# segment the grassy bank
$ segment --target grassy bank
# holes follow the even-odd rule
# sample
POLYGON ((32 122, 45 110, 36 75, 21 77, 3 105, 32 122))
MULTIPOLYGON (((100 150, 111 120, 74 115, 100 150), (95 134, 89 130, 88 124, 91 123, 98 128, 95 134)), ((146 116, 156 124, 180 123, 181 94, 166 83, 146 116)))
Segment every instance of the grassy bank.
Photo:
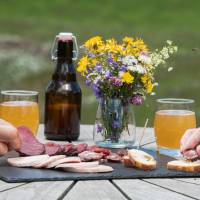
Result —
MULTIPOLYGON (((156 75, 159 81, 159 86, 156 91, 156 96, 149 97, 143 106, 134 108, 135 110, 136 120, 138 125, 143 125, 146 117, 150 117, 152 125, 153 116, 155 109, 155 98, 170 97, 193 98, 196 102, 195 110, 200 124, 200 95, 199 90, 200 80, 200 50, 192 51, 192 48, 199 48, 200 40, 199 11, 200 5, 200 1, 196 0, 191 1, 183 0, 169 0, 164 2, 159 0, 150 1, 146 0, 137 0, 133 1, 129 0, 122 1, 116 0, 103 0, 99 1, 85 0, 55 0, 57 1, 49 0, 32 1, 22 0, 1 0, 0 5, 0 81, 1 79, 0 89, 27 89, 38 90, 40 93, 41 111, 43 110, 44 92, 46 86, 51 76, 53 68, 53 64, 50 60, 49 53, 53 39, 57 33, 63 31, 74 32, 77 37, 80 44, 91 36, 96 35, 101 35, 105 37, 114 37, 118 39, 126 35, 142 37, 150 47, 154 48, 161 47, 166 40, 170 39, 176 42, 179 47, 179 51, 169 62, 169 66, 174 66, 174 71, 168 73, 166 69, 160 69, 156 75)), ((84 97, 83 102, 82 123, 93 123, 96 110, 96 102, 90 90, 84 86, 83 80, 79 78, 83 91, 84 97)))

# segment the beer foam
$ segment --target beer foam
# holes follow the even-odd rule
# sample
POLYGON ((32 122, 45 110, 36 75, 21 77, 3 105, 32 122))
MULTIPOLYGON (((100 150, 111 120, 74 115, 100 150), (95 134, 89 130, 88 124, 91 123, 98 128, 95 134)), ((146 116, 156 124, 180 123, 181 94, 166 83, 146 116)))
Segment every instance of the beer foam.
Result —
POLYGON ((17 106, 32 106, 38 104, 36 102, 28 101, 6 101, 8 102, 4 102, 0 104, 2 106, 19 107, 17 106))
POLYGON ((156 114, 161 115, 165 115, 180 116, 191 115, 195 115, 195 112, 188 110, 160 110, 156 112, 156 114))

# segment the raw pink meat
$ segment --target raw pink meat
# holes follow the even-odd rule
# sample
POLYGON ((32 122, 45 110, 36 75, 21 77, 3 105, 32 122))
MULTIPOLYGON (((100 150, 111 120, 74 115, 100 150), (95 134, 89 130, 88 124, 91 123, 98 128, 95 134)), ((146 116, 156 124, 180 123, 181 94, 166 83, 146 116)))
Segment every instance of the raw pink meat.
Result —
POLYGON ((39 142, 34 136, 33 134, 27 127, 23 126, 18 126, 20 127, 17 127, 18 132, 21 142, 21 146, 19 150, 17 151, 21 154, 19 155, 27 156, 31 156, 44 154, 44 149, 45 151, 44 145, 39 142))

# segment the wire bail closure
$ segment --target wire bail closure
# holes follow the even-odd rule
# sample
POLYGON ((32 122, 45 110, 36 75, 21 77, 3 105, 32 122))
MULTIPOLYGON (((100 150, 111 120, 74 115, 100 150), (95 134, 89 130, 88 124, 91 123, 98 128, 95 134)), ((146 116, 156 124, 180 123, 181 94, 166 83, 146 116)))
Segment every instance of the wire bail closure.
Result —
POLYGON ((72 33, 66 32, 62 32, 57 35, 55 37, 54 41, 52 45, 51 52, 51 58, 53 61, 57 60, 56 51, 57 53, 57 46, 59 37, 62 36, 71 37, 74 45, 72 46, 74 47, 73 52, 73 56, 72 60, 74 61, 78 59, 79 49, 78 51, 78 46, 76 38, 72 33))

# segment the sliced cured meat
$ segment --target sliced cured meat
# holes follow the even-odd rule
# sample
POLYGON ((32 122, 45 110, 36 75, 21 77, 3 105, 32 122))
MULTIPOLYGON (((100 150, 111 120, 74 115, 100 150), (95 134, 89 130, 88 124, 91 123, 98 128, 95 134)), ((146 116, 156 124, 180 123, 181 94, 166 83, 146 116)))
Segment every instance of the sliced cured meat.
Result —
POLYGON ((66 155, 66 154, 72 150, 73 146, 73 144, 71 143, 66 143, 68 144, 61 145, 62 153, 66 155))
POLYGON ((67 157, 60 159, 51 163, 47 166, 45 167, 48 168, 53 168, 61 164, 68 163, 80 163, 81 161, 79 157, 67 157))
POLYGON ((121 162, 121 158, 122 160, 121 156, 120 156, 116 153, 109 153, 111 154, 107 156, 106 159, 111 162, 121 162))
POLYGON ((48 142, 50 143, 47 143, 43 146, 45 146, 45 154, 48 154, 49 156, 58 155, 62 153, 62 149, 60 145, 52 142, 48 142))
POLYGON ((183 156, 186 160, 190 160, 193 161, 198 159, 198 152, 197 154, 196 150, 189 150, 182 152, 183 156))
POLYGON ((121 156, 122 157, 128 155, 128 153, 126 149, 121 149, 116 152, 119 156, 121 156))
POLYGON ((46 160, 42 160, 40 163, 33 166, 35 168, 45 168, 52 163, 64 158, 65 158, 65 155, 54 155, 56 156, 51 156, 47 159, 46 160))
POLYGON ((112 172, 113 170, 113 168, 109 166, 103 165, 97 165, 99 166, 89 167, 73 167, 61 168, 65 171, 70 172, 85 173, 105 173, 112 172))
POLYGON ((99 162, 98 161, 94 161, 92 162, 87 162, 73 163, 67 163, 61 164, 55 167, 56 168, 74 168, 77 167, 75 168, 90 167, 95 167, 99 165, 99 162))
POLYGON ((33 134, 27 127, 23 126, 22 126, 17 127, 17 128, 21 143, 21 146, 19 150, 17 151, 21 154, 20 155, 26 156, 30 156, 39 155, 43 154, 45 149, 43 144, 40 143, 33 135, 33 134))
POLYGON ((13 158, 8 158, 7 161, 10 165, 18 167, 32 167, 42 162, 43 161, 48 160, 49 156, 47 155, 38 155, 36 156, 19 157, 13 158))
POLYGON ((102 153, 104 157, 105 155, 105 157, 108 156, 111 152, 111 151, 107 149, 98 147, 96 146, 92 146, 88 148, 88 150, 96 153, 102 153))
POLYGON ((84 152, 82 151, 86 151, 88 146, 86 143, 81 143, 83 144, 78 144, 77 147, 77 152, 78 154, 84 152))
POLYGON ((76 146, 71 143, 66 143, 68 144, 62 145, 62 153, 66 155, 67 156, 73 156, 78 155, 77 148, 76 146))
POLYGON ((85 151, 77 155, 80 157, 81 161, 93 161, 102 159, 104 155, 101 153, 97 153, 89 151, 85 151))

